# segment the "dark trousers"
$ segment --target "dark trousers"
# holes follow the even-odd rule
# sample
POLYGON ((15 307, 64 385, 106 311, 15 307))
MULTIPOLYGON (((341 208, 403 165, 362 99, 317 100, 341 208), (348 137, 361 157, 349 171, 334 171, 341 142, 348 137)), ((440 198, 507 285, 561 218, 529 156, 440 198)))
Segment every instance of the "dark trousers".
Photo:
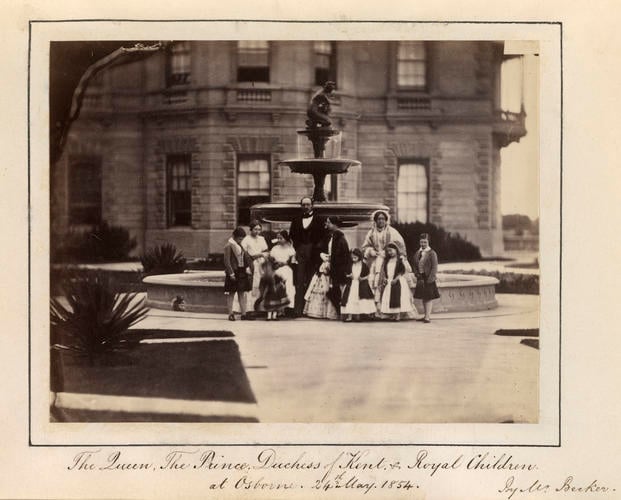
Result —
POLYGON ((304 296, 314 273, 314 268, 312 260, 313 244, 302 244, 296 250, 296 259, 298 263, 295 272, 295 286, 296 290, 295 305, 295 314, 302 315, 305 303, 304 296))

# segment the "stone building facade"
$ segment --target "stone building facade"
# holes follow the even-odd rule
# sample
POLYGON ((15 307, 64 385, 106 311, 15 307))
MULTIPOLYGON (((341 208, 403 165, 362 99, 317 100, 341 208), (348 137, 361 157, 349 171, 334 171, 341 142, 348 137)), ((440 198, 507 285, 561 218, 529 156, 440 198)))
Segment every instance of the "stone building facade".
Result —
MULTIPOLYGON (((234 226, 248 222, 248 206, 262 201, 293 201, 312 192, 312 176, 297 175, 277 166, 280 160, 297 156, 297 130, 304 127, 306 107, 313 92, 327 79, 336 81, 337 91, 332 113, 335 127, 342 130, 342 157, 358 159, 363 165, 326 182, 330 198, 340 201, 360 200, 387 204, 396 220, 432 222, 477 243, 484 255, 499 255, 503 249, 500 203, 500 149, 525 134, 524 113, 510 113, 500 110, 500 69, 504 58, 502 42, 350 42, 276 41, 270 42, 196 41, 172 43, 167 49, 143 60, 105 69, 90 83, 79 119, 73 124, 63 155, 52 172, 52 227, 56 233, 104 220, 128 228, 138 241, 138 251, 163 242, 172 242, 190 258, 220 251, 234 226)), ((366 227, 361 227, 349 236, 358 240, 366 227)))

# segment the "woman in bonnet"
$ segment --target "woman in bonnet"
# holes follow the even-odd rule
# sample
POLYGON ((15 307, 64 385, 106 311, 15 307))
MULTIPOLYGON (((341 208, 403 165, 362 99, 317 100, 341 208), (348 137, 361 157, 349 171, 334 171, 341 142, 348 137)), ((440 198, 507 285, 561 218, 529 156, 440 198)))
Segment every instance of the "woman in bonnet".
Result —
POLYGON ((368 232, 362 245, 362 249, 365 260, 370 270, 369 281, 375 294, 375 301, 379 304, 381 298, 379 293, 378 286, 379 273, 384 262, 386 246, 390 243, 394 243, 398 248, 400 255, 406 255, 406 248, 404 240, 400 233, 390 225, 390 216, 385 210, 377 210, 372 214, 373 226, 368 232))

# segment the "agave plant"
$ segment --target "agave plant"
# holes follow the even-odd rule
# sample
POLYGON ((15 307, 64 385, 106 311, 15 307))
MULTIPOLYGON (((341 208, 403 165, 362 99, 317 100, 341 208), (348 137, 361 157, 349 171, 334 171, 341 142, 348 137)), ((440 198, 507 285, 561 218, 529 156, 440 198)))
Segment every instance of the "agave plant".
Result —
POLYGON ((182 253, 172 244, 168 243, 148 249, 141 257, 141 263, 146 274, 166 274, 183 272, 186 264, 186 260, 182 253))
POLYGON ((63 286, 63 297, 53 297, 50 301, 51 338, 53 348, 60 350, 67 350, 75 354, 87 357, 91 364, 102 355, 132 346, 126 334, 128 328, 144 318, 149 310, 142 301, 136 301, 136 293, 120 294, 110 289, 104 277, 98 274, 67 280, 63 286))

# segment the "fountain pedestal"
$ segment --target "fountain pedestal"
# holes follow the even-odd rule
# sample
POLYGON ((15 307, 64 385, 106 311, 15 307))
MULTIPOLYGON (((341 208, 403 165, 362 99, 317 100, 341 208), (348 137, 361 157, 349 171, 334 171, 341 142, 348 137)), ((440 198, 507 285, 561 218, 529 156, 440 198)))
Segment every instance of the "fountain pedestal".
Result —
MULTIPOLYGON (((372 213, 378 210, 389 211, 388 207, 382 204, 357 202, 328 202, 324 189, 325 179, 329 175, 346 173, 350 167, 362 165, 358 160, 340 158, 341 142, 341 135, 340 131, 327 127, 305 128, 297 131, 299 138, 305 138, 304 142, 298 141, 298 158, 285 160, 278 163, 279 167, 287 166, 294 173, 312 175, 314 182, 313 199, 315 212, 322 217, 337 216, 342 220, 344 227, 351 227, 363 222, 370 221, 372 213), (308 156, 309 148, 304 146, 311 144, 313 157, 308 156)), ((251 207, 251 217, 267 222, 290 222, 299 212, 299 203, 295 202, 257 204, 251 207)))

